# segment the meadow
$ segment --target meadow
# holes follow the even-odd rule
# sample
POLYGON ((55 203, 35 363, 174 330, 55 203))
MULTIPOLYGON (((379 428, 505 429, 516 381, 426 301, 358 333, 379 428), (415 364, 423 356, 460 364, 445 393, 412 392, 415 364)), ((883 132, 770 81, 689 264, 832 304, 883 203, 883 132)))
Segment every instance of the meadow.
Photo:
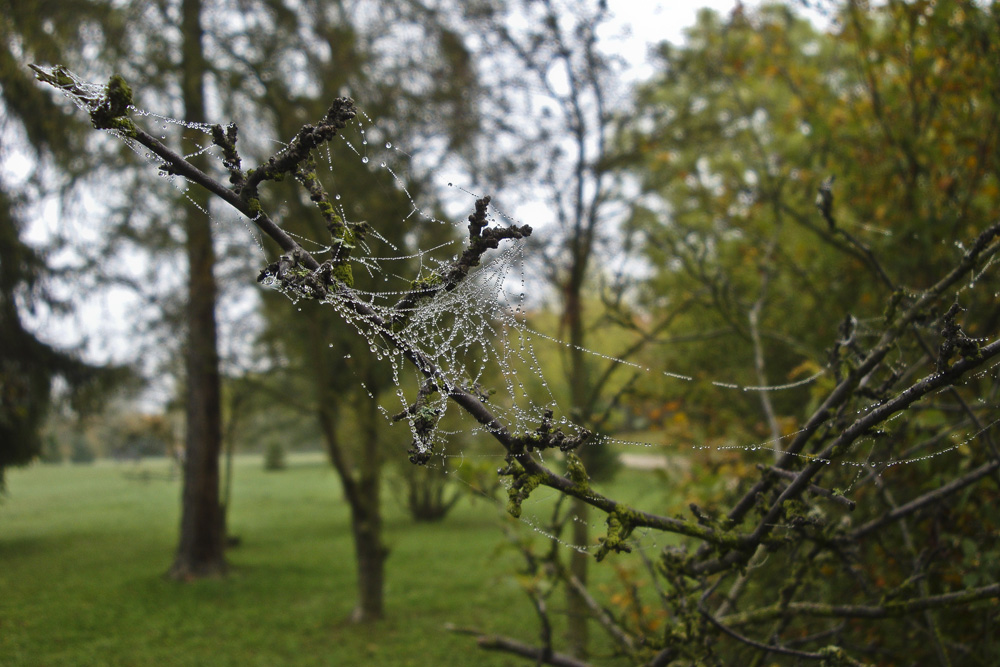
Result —
MULTIPOLYGON (((288 469, 265 473, 259 456, 237 456, 229 520, 230 532, 241 540, 228 554, 231 570, 227 578, 179 584, 164 578, 177 542, 180 478, 164 459, 122 464, 102 460, 92 465, 38 465, 8 471, 8 493, 0 502, 0 665, 469 665, 522 665, 527 661, 478 649, 471 637, 446 631, 447 623, 534 642, 538 624, 515 575, 522 559, 500 527, 506 520, 523 534, 532 534, 530 527, 505 519, 496 502, 464 499, 442 522, 415 524, 387 488, 385 539, 392 552, 387 565, 386 620, 360 626, 346 622, 355 602, 355 569, 347 513, 334 472, 319 454, 290 456, 288 469)), ((654 473, 626 470, 614 484, 633 493, 660 493, 654 473)), ((612 577, 611 568, 595 568, 599 577, 612 577)))

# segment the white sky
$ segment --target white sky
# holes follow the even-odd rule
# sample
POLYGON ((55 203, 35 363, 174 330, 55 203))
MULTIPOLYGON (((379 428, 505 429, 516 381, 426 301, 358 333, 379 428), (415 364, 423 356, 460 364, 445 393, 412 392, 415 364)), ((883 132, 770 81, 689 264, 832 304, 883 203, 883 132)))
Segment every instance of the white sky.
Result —
MULTIPOLYGON (((650 46, 666 40, 676 44, 682 42, 684 29, 694 24, 698 10, 708 7, 722 13, 730 12, 736 4, 735 0, 608 0, 609 9, 615 15, 623 29, 631 32, 631 39, 617 41, 614 50, 622 55, 637 70, 632 74, 638 79, 646 78, 651 72, 650 67, 643 67, 650 46)), ((760 4, 760 1, 743 3, 749 7, 760 4)))
MULTIPOLYGON (((737 0, 608 0, 609 9, 616 17, 621 27, 630 31, 632 39, 618 41, 613 50, 624 56, 634 69, 632 75, 637 79, 646 79, 652 72, 646 59, 649 47, 666 40, 676 44, 682 43, 684 30, 694 24, 698 11, 703 8, 710 8, 723 15, 729 14, 737 4, 737 0)), ((820 13, 804 9, 799 3, 795 3, 795 12, 812 19, 814 23, 821 24, 825 21, 820 13)), ((763 4, 762 0, 746 0, 742 3, 748 11, 763 4)))

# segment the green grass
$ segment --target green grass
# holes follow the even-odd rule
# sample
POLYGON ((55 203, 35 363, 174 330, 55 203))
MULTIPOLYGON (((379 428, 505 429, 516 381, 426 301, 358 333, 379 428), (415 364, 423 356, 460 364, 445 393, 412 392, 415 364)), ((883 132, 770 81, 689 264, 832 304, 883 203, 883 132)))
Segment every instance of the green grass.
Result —
MULTIPOLYGON (((469 665, 528 665, 512 656, 479 651, 471 638, 445 631, 447 622, 534 642, 538 623, 513 575, 520 561, 504 540, 496 507, 489 503, 463 501, 441 524, 413 524, 387 491, 385 538, 392 551, 387 565, 386 620, 359 626, 345 622, 355 603, 355 568, 347 514, 333 470, 318 457, 291 457, 287 471, 265 473, 259 456, 237 458, 229 532, 242 537, 242 544, 228 553, 232 572, 225 579, 179 584, 164 578, 177 542, 180 480, 169 476, 166 462, 144 462, 141 466, 103 462, 90 466, 36 466, 8 471, 8 495, 0 503, 0 665, 469 665)), ((645 474, 640 485, 627 474, 621 488, 658 494, 656 478, 645 474)))

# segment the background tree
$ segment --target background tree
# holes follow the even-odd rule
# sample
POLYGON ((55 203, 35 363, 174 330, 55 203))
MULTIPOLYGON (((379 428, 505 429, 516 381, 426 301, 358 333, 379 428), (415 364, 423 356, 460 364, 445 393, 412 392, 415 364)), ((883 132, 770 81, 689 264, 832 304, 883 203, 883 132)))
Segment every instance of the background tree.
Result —
MULTIPOLYGON (((215 309, 217 289, 213 270, 216 263, 212 237, 212 223, 208 213, 208 198, 205 193, 196 193, 193 207, 185 207, 185 247, 188 263, 186 373, 186 430, 184 464, 184 480, 179 545, 169 576, 182 581, 194 577, 215 576, 225 572, 225 516, 220 496, 220 457, 222 441, 220 376, 215 309)), ((201 20, 202 4, 200 0, 184 0, 181 9, 182 54, 181 65, 181 90, 185 122, 200 123, 205 121, 204 79, 206 71, 201 20)), ((202 156, 196 163, 203 169, 208 164, 202 156)))
MULTIPOLYGON (((681 372, 752 387, 795 381, 827 366, 840 378, 828 344, 839 336, 834 352, 885 336, 882 323, 956 262, 956 236, 970 238, 997 216, 997 192, 990 148, 994 136, 968 128, 993 125, 997 99, 968 92, 992 89, 997 55, 986 34, 996 27, 991 12, 965 3, 892 3, 877 9, 846 2, 833 34, 824 34, 783 5, 722 17, 706 11, 689 34, 688 48, 661 47, 663 77, 640 92, 640 117, 648 128, 633 139, 647 198, 632 219, 646 241, 650 264, 661 267, 648 293, 650 306, 673 294, 700 294, 696 307, 676 323, 675 336, 694 330, 715 332, 712 345, 671 345, 661 358, 681 372), (963 25, 962 38, 943 26, 963 25)), ((854 481, 845 476, 830 487, 853 490, 852 499, 895 507, 919 488, 970 485, 993 475, 996 453, 990 417, 953 389, 944 404, 911 414, 906 426, 882 431, 854 481), (915 465, 900 468, 890 493, 878 477, 886 464, 871 462, 884 447, 911 453, 925 451, 937 432, 936 410, 957 410, 949 428, 968 428, 980 441, 973 458, 943 457, 933 472, 915 465)), ((681 405, 698 426, 686 436, 710 442, 763 437, 778 461, 796 428, 806 422, 821 393, 816 388, 805 401, 802 392, 747 392, 720 403, 716 392, 688 392, 681 405)), ((983 521, 978 505, 955 506, 902 520, 880 539, 879 557, 861 547, 864 577, 885 586, 896 577, 877 563, 907 563, 907 582, 926 597, 941 589, 963 540, 979 539, 959 528, 943 539, 941 518, 973 511, 983 521)), ((890 648, 885 635, 862 650, 900 651, 909 657, 920 637, 930 637, 927 659, 946 663, 960 647, 941 639, 942 627, 955 617, 928 612, 899 632, 900 643, 890 648)), ((977 332, 996 331, 987 272, 954 297, 970 314, 963 326, 977 332)), ((919 326, 902 348, 919 360, 909 373, 941 364, 938 331, 919 326)), ((737 578, 719 609, 732 610, 736 595, 752 599, 765 591, 765 574, 737 578)), ((945 303, 932 312, 943 336, 949 330, 945 303)), ((802 574, 795 586, 815 585, 825 574, 820 570, 802 574)), ((993 379, 971 390, 987 396, 993 379)), ((907 377, 902 364, 886 382, 907 377)), ((991 539, 980 546, 991 553, 991 539)), ((790 618, 775 627, 792 627, 790 618)), ((874 518, 868 525, 888 525, 874 518)))
MULTIPOLYGON (((70 195, 75 181, 95 165, 81 157, 88 130, 78 119, 60 119, 52 114, 46 95, 36 87, 23 63, 25 58, 73 62, 90 43, 86 35, 77 31, 80 22, 104 20, 115 10, 79 2, 72 17, 58 12, 39 24, 37 16, 45 14, 38 2, 3 3, 0 24, 0 67, 3 119, 0 135, 0 151, 6 158, 22 153, 21 165, 32 168, 19 182, 0 181, 0 488, 5 467, 27 464, 41 454, 40 428, 49 408, 54 378, 61 378, 69 389, 74 407, 83 409, 128 375, 124 368, 100 367, 84 362, 77 353, 49 343, 53 337, 40 335, 24 322, 26 316, 43 321, 45 313, 64 313, 71 307, 52 292, 52 284, 70 273, 68 266, 53 267, 48 257, 62 246, 60 237, 51 238, 47 247, 40 248, 25 242, 26 210, 45 196, 70 195)), ((71 207, 68 196, 63 203, 71 207)))

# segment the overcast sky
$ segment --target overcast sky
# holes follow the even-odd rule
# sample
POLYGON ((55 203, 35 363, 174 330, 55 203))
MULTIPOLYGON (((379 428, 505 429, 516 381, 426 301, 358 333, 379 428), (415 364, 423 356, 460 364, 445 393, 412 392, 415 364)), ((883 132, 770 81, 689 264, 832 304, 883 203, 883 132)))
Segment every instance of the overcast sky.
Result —
MULTIPOLYGON (((622 55, 633 65, 632 80, 647 79, 652 70, 644 66, 649 47, 665 40, 678 44, 682 42, 684 29, 694 24, 698 11, 703 8, 710 8, 722 14, 728 14, 737 5, 737 0, 608 0, 608 6, 621 26, 632 34, 630 38, 618 40, 614 50, 622 55)), ((816 22, 822 21, 820 13, 804 10, 800 3, 794 3, 797 12, 811 18, 816 22)), ((743 4, 748 10, 763 4, 760 0, 744 0, 743 4)))
MULTIPOLYGON (((608 4, 610 9, 624 28, 631 32, 631 38, 622 40, 616 49, 634 65, 639 66, 645 61, 649 46, 666 40, 676 43, 682 42, 684 29, 694 24, 698 10, 709 7, 721 13, 728 13, 735 5, 737 0, 609 0, 608 4)), ((761 3, 751 1, 743 4, 751 6, 761 3)), ((641 78, 647 72, 637 72, 641 78)))

